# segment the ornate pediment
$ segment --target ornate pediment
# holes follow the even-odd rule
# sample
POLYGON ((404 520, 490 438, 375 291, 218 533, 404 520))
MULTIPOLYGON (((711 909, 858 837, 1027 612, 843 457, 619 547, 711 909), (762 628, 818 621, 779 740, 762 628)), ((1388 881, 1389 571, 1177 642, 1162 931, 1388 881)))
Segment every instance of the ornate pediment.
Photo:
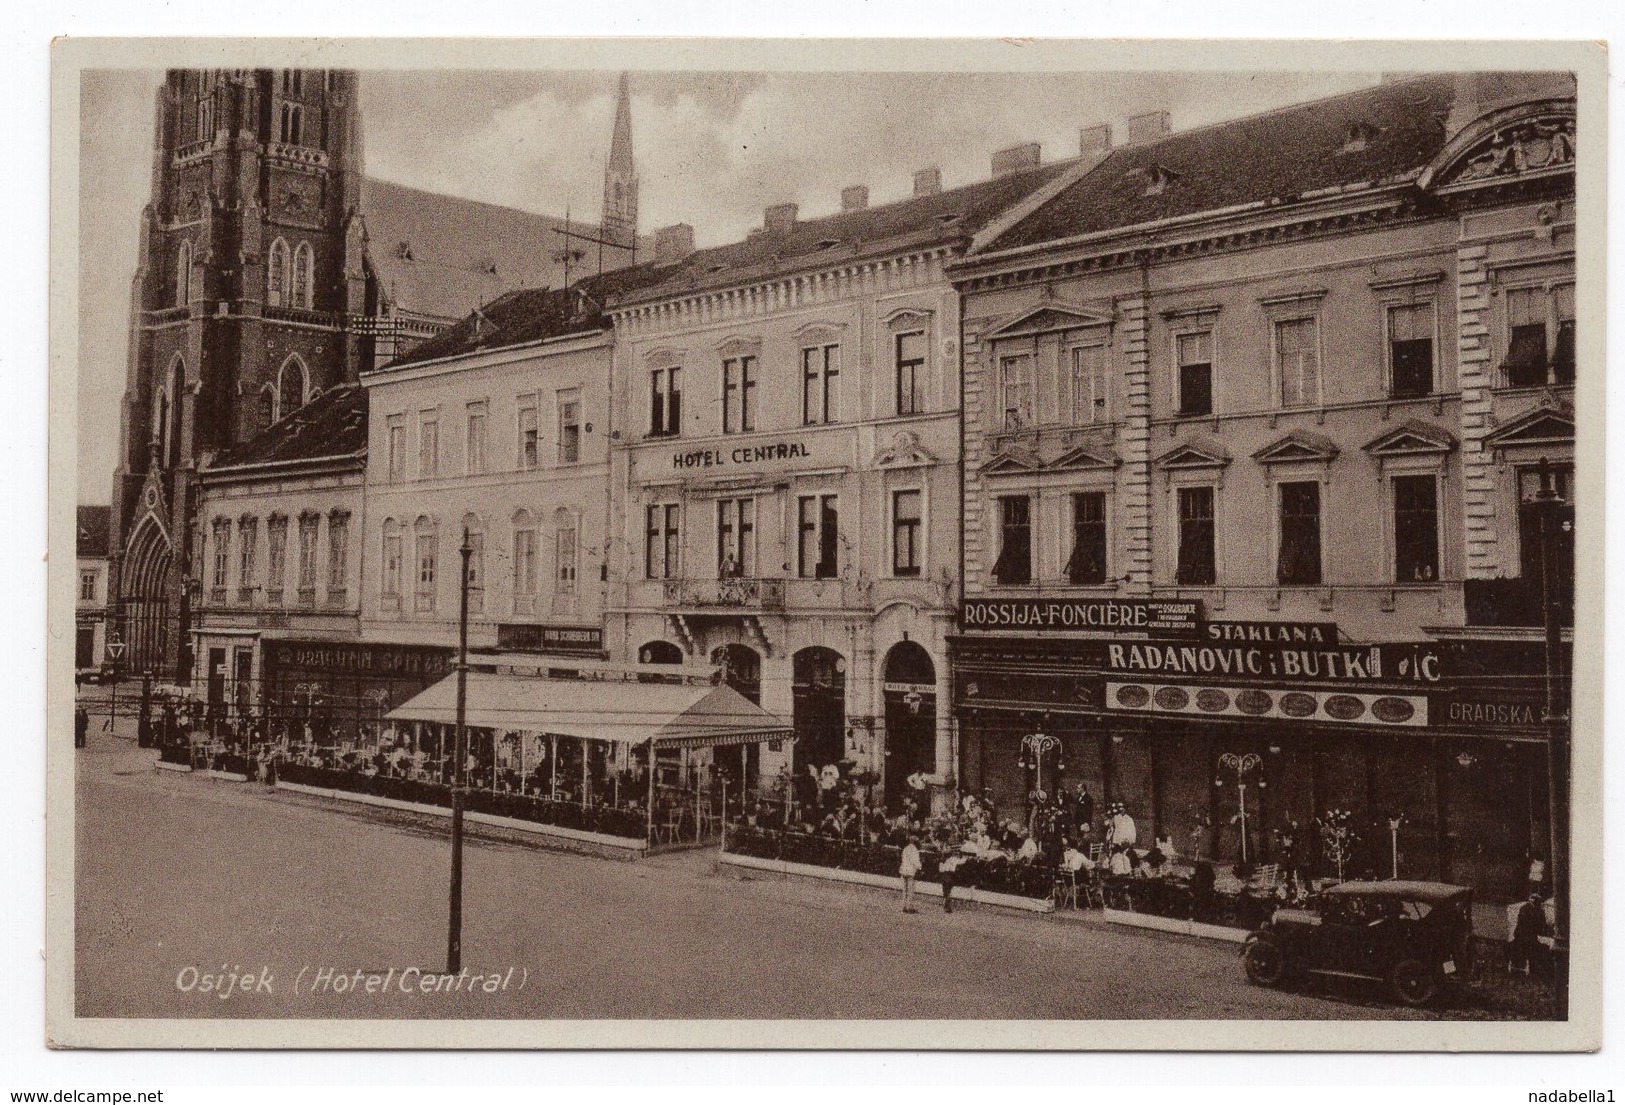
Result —
POLYGON ((1448 453, 1454 450, 1458 444, 1456 438, 1443 428, 1416 420, 1411 420, 1380 435, 1362 446, 1364 451, 1376 458, 1385 458, 1448 453))
POLYGON ((1574 102, 1549 100, 1497 112, 1468 127, 1449 143, 1417 181, 1424 190, 1438 190, 1492 183, 1500 179, 1572 171, 1576 153, 1574 102))
POLYGON ((1336 444, 1328 438, 1302 430, 1295 430, 1251 454, 1258 463, 1268 465, 1301 462, 1318 462, 1329 463, 1337 457, 1340 451, 1336 444))
POLYGON ((877 450, 871 466, 878 469, 900 469, 930 466, 937 463, 937 458, 920 444, 917 435, 909 431, 898 431, 890 445, 877 450))
POLYGON ((1044 466, 1036 455, 1025 450, 1006 447, 983 464, 981 470, 984 475, 1028 474, 1042 471, 1044 466))
POLYGON ((1063 453, 1047 466, 1050 470, 1086 470, 1115 468, 1121 464, 1121 459, 1110 447, 1086 444, 1074 447, 1063 453))
POLYGON ((1155 466, 1166 471, 1210 469, 1222 468, 1228 465, 1231 459, 1227 450, 1217 442, 1209 439, 1195 439, 1177 445, 1160 455, 1154 462, 1155 466))
POLYGON ((1495 449, 1523 446, 1538 446, 1556 444, 1572 445, 1575 431, 1573 410, 1565 405, 1538 407, 1508 422, 1485 438, 1485 446, 1495 449))
POLYGON ((1110 314, 1056 301, 1048 301, 1020 313, 992 330, 987 337, 991 340, 998 340, 1025 337, 1091 327, 1110 327, 1114 321, 1110 314))

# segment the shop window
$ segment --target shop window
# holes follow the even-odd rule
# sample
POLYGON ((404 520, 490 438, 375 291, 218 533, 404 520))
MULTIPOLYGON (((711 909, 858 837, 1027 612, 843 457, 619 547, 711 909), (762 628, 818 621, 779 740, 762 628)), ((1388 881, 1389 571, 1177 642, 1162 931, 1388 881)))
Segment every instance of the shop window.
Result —
POLYGON ((920 576, 922 561, 921 537, 922 527, 922 492, 917 489, 893 491, 892 502, 893 534, 892 549, 893 575, 907 577, 920 576))
POLYGON ((1107 578, 1107 535, 1105 492, 1083 492, 1072 494, 1072 549, 1066 565, 1066 579, 1074 585, 1097 585, 1105 583, 1107 578))
POLYGON ((802 349, 802 420, 804 425, 826 424, 838 421, 838 394, 840 367, 840 345, 830 344, 802 349))
POLYGON ((677 577, 678 573, 679 532, 678 527, 679 505, 675 503, 649 505, 646 510, 646 577, 650 579, 664 579, 677 577))
POLYGON ((1216 582, 1216 545, 1214 487, 1179 487, 1177 498, 1179 537, 1176 582, 1181 585, 1210 586, 1216 582))
POLYGON ((838 495, 828 494, 799 497, 798 502, 798 574, 803 578, 833 579, 838 573, 839 519, 838 495))
POLYGON ((650 374, 650 436, 677 436, 681 431, 681 368, 677 366, 652 370, 650 374))
POLYGON ((723 362, 723 414, 722 429, 723 433, 748 432, 755 430, 756 356, 743 355, 738 357, 726 358, 723 362))
POLYGON ((1178 363, 1178 413, 1182 416, 1206 416, 1213 412, 1213 333, 1210 329, 1177 335, 1176 341, 1176 355, 1178 363))
POLYGON ((1028 496, 1005 496, 999 498, 1000 551, 993 569, 995 580, 1002 585, 1028 585, 1032 579, 1031 505, 1028 496))
POLYGON ((1321 581, 1320 484, 1311 481, 1279 484, 1279 545, 1277 561, 1277 578, 1282 585, 1318 585, 1321 581))
POLYGON ((924 330, 895 334, 894 349, 897 415, 921 414, 925 407, 924 395, 927 353, 927 339, 924 330))
POLYGON ((754 539, 755 499, 746 497, 719 499, 717 505, 717 565, 719 578, 750 578, 755 576, 755 544, 754 539))
POLYGON ((1318 318, 1312 317, 1278 320, 1274 325, 1276 372, 1280 390, 1281 407, 1299 407, 1315 405, 1320 399, 1320 364, 1318 318))
POLYGON ((1437 480, 1433 474, 1396 476, 1392 481, 1394 546, 1395 550, 1395 581, 1399 583, 1434 582, 1439 578, 1439 562, 1437 496, 1437 480))
POLYGON ((1430 395, 1434 390, 1434 306, 1430 303, 1390 306, 1387 311, 1388 347, 1390 378, 1390 397, 1407 398, 1430 395))

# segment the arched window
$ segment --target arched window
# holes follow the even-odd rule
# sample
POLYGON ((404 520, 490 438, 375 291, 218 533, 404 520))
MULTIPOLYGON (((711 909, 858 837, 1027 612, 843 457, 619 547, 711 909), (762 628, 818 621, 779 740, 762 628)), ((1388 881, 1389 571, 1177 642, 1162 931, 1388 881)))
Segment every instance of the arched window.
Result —
POLYGON ((154 449, 159 450, 161 456, 168 439, 168 422, 170 405, 167 388, 161 387, 155 397, 152 414, 153 420, 151 441, 154 449))
POLYGON ((286 357, 279 370, 276 388, 276 398, 273 410, 273 421, 278 420, 299 409, 308 402, 310 395, 308 370, 300 357, 296 354, 286 357))
POLYGON ((283 144, 294 145, 302 145, 302 105, 285 102, 281 106, 280 131, 280 139, 283 144))
POLYGON ((576 512, 560 506, 553 515, 554 538, 554 593, 560 595, 570 595, 576 593, 579 561, 579 530, 576 512))
POLYGON ((175 305, 181 307, 187 306, 191 299, 192 251, 190 241, 183 241, 178 249, 175 288, 175 305))
POLYGON ((420 613, 433 613, 436 608, 438 573, 438 532, 433 520, 425 515, 418 518, 414 525, 414 611, 420 613))
POLYGON ((261 415, 260 420, 262 429, 277 420, 278 412, 278 400, 276 387, 269 382, 261 386, 260 393, 261 415))
POLYGON ((311 308, 313 303, 313 250, 308 242, 301 242, 294 253, 292 276, 291 305, 307 309, 311 308))
POLYGON ((536 522, 527 510, 520 509, 513 515, 513 604, 515 614, 526 614, 534 611, 538 577, 538 550, 536 522))
POLYGON ((269 252, 267 268, 267 305, 275 307, 285 306, 289 279, 290 257, 288 245, 283 239, 279 238, 273 242, 269 252))
POLYGON ((398 612, 401 607, 402 582, 404 561, 403 536, 401 524, 393 519, 385 519, 382 529, 382 580, 381 593, 385 609, 398 612))

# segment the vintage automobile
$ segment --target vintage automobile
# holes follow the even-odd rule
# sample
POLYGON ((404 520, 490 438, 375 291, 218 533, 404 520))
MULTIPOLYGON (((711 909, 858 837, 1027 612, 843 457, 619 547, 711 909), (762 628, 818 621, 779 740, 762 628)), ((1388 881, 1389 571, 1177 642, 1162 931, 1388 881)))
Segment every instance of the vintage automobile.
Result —
POLYGON ((1472 948, 1472 890, 1436 882, 1393 880, 1380 882, 1347 882, 1324 889, 1303 906, 1277 908, 1269 921, 1246 938, 1242 952, 1247 978, 1256 985, 1273 986, 1306 974, 1367 978, 1385 981, 1395 999, 1408 1005, 1423 1006, 1435 1000, 1449 981, 1467 976, 1472 948))

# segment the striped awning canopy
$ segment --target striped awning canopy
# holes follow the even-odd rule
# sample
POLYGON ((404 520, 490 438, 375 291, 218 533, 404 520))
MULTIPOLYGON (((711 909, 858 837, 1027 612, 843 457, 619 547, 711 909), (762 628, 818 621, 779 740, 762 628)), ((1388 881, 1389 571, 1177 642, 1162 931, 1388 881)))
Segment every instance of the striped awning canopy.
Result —
MULTIPOLYGON (((466 725, 479 728, 535 733, 640 746, 653 739, 660 748, 724 746, 791 739, 792 725, 753 703, 728 686, 556 679, 470 670, 467 674, 466 725)), ((451 674, 389 713, 392 720, 456 724, 456 673, 451 674)))

